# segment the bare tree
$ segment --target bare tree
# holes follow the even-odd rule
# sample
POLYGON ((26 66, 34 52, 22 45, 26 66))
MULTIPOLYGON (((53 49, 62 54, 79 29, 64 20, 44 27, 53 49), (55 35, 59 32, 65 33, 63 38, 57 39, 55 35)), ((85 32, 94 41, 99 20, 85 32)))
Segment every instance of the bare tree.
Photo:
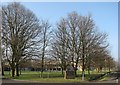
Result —
POLYGON ((8 42, 6 43, 8 47, 7 49, 9 49, 9 57, 8 55, 7 59, 11 67, 12 71, 12 75, 14 78, 15 69, 16 67, 16 75, 19 76, 19 68, 20 60, 25 59, 30 55, 27 54, 31 54, 33 52, 33 48, 39 41, 38 39, 34 39, 39 35, 40 32, 41 34, 41 27, 39 21, 35 15, 29 10, 24 7, 24 6, 19 3, 15 2, 8 4, 7 6, 3 6, 2 9, 2 25, 3 31, 2 29, 3 36, 3 40, 8 42))
POLYGON ((43 77, 43 71, 44 71, 44 61, 45 61, 45 58, 48 53, 47 54, 48 50, 47 49, 49 49, 49 43, 50 43, 49 41, 50 41, 50 38, 51 38, 51 31, 50 28, 51 26, 48 21, 42 21, 42 29, 41 32, 42 32, 42 37, 41 37, 41 40, 42 40, 42 45, 41 46, 42 46, 42 52, 41 55, 42 57, 41 58, 43 59, 41 60, 41 77, 43 77), (47 49, 46 49, 47 48, 47 49))
MULTIPOLYGON (((100 33, 96 31, 93 31, 95 32, 91 35, 93 36, 87 37, 86 48, 86 64, 85 64, 88 71, 89 76, 90 74, 90 70, 92 67, 93 64, 94 66, 97 62, 96 63, 92 61, 94 61, 94 59, 99 59, 100 62, 100 58, 101 59, 104 59, 104 57, 107 52, 107 47, 109 46, 107 42, 106 44, 107 39, 106 41, 107 35, 104 33, 100 33)), ((101 60, 102 61, 104 60, 101 60)))
POLYGON ((54 38, 54 42, 52 44, 52 57, 53 55, 55 59, 56 57, 56 60, 60 62, 60 65, 62 69, 62 73, 63 75, 63 71, 66 70, 67 65, 69 62, 68 56, 69 56, 67 52, 67 46, 66 48, 67 40, 66 33, 66 29, 65 25, 66 23, 64 19, 63 18, 60 22, 60 23, 57 24, 57 30, 55 32, 53 40, 54 38))
POLYGON ((98 52, 102 54, 101 50, 107 50, 105 49, 109 46, 108 45, 106 42, 107 35, 105 33, 97 32, 97 28, 93 20, 90 15, 86 16, 82 16, 77 14, 76 12, 69 13, 67 18, 63 18, 58 24, 58 28, 57 32, 56 41, 54 45, 55 53, 57 57, 59 57, 63 56, 64 60, 67 59, 69 59, 69 63, 71 63, 74 68, 76 74, 77 69, 79 61, 81 60, 82 72, 82 80, 84 80, 84 75, 85 75, 84 71, 86 68, 87 63, 89 69, 91 67, 89 66, 92 61, 92 58, 96 58, 93 56, 96 56, 98 52), (62 48, 63 45, 64 48, 62 48), (64 54, 65 52, 66 54, 66 55, 64 54), (60 50, 61 47, 61 51, 60 50), (62 51, 63 50, 65 51, 62 51), (62 55, 63 54, 65 55, 62 55))
POLYGON ((0 61, 0 65, 1 63, 0 68, 2 68, 2 69, 0 69, 2 71, 2 75, 4 75, 3 70, 3 69, 2 65, 3 65, 2 60, 2 56, 3 58, 2 53, 2 37, 1 39, 2 35, 1 37, 2 31, 2 9, 0 7, 0 57, 1 55, 0 61))

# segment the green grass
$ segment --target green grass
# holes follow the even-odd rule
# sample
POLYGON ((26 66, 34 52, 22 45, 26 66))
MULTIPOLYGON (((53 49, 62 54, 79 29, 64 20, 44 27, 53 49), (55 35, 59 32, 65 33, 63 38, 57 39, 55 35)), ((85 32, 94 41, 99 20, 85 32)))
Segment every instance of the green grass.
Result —
POLYGON ((61 72, 43 72, 43 78, 40 78, 40 72, 36 72, 32 71, 34 72, 30 71, 25 71, 21 73, 23 74, 18 77, 14 76, 16 77, 12 78, 9 74, 9 72, 5 72, 5 77, 15 79, 22 80, 36 81, 42 82, 45 83, 49 82, 50 83, 70 83, 77 82, 81 82, 81 79, 80 78, 72 79, 64 79, 63 74, 62 76, 61 72))
POLYGON ((57 78, 35 78, 23 79, 24 78, 20 79, 19 77, 19 80, 23 80, 36 81, 44 83, 71 83, 75 82, 73 83, 77 82, 81 82, 81 80, 77 78, 75 79, 71 79, 57 78))
POLYGON ((110 77, 104 77, 99 81, 106 81, 110 79, 110 77))
MULTIPOLYGON (((40 77, 41 72, 40 74, 40 72, 32 71, 22 71, 22 75, 21 75, 18 77, 15 76, 14 78, 11 77, 11 73, 10 75, 9 72, 5 71, 5 77, 8 78, 14 79, 23 80, 36 81, 45 83, 49 82, 47 83, 68 83, 79 82, 83 82, 81 76, 82 72, 81 71, 77 71, 78 77, 77 77, 74 79, 64 79, 64 78, 61 72, 54 72, 56 71, 52 72, 43 72, 43 78, 40 77)), ((97 73, 99 72, 94 71, 92 73, 91 71, 91 76, 93 76, 93 77, 99 74, 102 74, 104 72, 97 73)), ((85 81, 86 83, 89 78, 88 72, 86 70, 85 73, 85 81)))

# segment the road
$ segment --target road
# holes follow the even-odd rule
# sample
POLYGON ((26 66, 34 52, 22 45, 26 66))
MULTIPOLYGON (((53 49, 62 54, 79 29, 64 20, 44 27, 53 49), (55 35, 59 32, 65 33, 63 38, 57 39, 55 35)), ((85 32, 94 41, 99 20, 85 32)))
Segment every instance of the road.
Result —
POLYGON ((101 82, 96 82, 82 83, 42 83, 29 81, 15 80, 7 79, 3 79, 2 81, 2 85, 105 85, 103 84, 108 85, 118 85, 118 80, 107 81, 101 82))

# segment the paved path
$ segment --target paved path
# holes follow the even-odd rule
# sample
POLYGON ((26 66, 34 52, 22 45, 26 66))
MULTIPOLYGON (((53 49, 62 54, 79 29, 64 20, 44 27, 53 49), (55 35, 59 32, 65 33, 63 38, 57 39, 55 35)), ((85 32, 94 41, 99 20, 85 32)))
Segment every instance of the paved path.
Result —
POLYGON ((108 85, 118 85, 117 81, 118 83, 118 80, 108 81, 100 82, 96 82, 82 83, 42 83, 29 81, 19 80, 3 79, 2 81, 2 85, 105 85, 103 84, 108 85))

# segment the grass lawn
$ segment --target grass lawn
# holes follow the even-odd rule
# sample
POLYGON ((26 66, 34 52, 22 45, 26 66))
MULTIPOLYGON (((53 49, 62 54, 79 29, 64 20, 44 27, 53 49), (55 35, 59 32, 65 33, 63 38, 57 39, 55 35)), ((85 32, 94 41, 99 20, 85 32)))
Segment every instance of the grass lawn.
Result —
MULTIPOLYGON (((11 77, 11 73, 10 75, 8 71, 5 71, 5 77, 8 78, 22 80, 36 81, 44 83, 48 83, 46 82, 51 83, 73 83, 77 82, 75 83, 79 82, 83 82, 81 76, 81 72, 79 70, 77 73, 78 75, 79 76, 74 79, 64 79, 64 78, 61 72, 60 71, 58 72, 53 71, 55 72, 43 72, 43 78, 40 77, 40 72, 32 71, 22 71, 22 75, 21 75, 18 77, 15 76, 14 78, 11 77)), ((85 71, 85 75, 86 73, 85 77, 85 81, 84 82, 87 82, 87 80, 89 77, 87 73, 87 71, 85 71)), ((104 73, 103 72, 101 73, 97 73, 96 71, 94 72, 90 72, 94 74, 91 75, 94 76, 104 73)))

